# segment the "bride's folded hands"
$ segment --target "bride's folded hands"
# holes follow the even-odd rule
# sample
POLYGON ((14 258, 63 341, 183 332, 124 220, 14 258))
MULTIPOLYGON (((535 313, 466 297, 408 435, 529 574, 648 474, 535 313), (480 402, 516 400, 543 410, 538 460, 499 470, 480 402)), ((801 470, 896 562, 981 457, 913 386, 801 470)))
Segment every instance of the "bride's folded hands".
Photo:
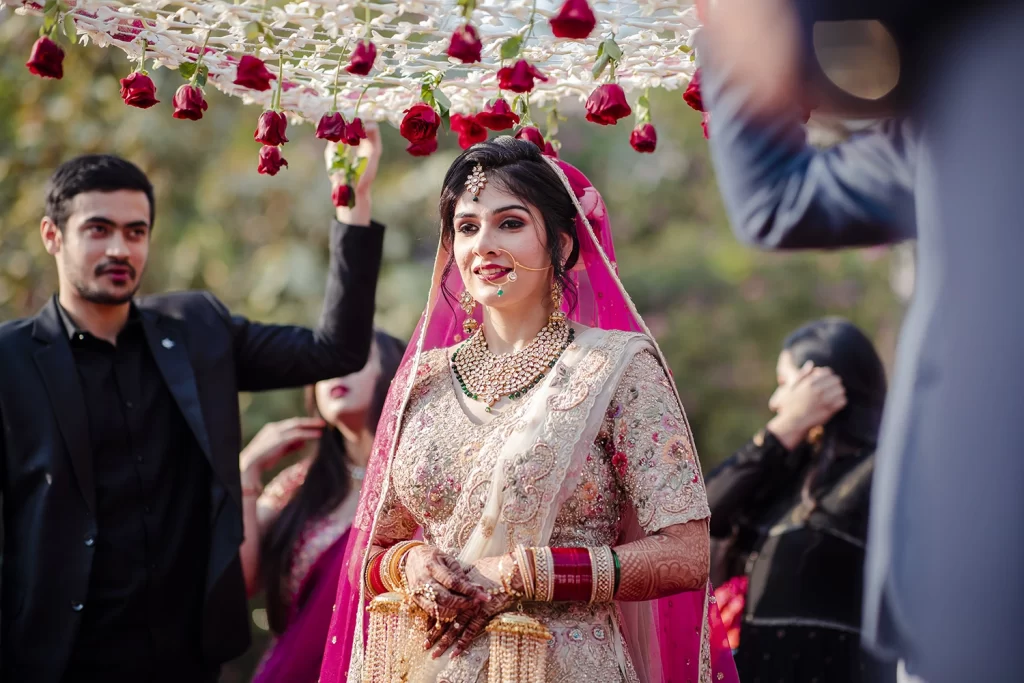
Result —
POLYGON ((417 605, 427 613, 431 618, 450 623, 460 615, 491 599, 484 585, 476 581, 457 559, 430 545, 423 544, 410 550, 404 565, 404 576, 411 596, 417 605))

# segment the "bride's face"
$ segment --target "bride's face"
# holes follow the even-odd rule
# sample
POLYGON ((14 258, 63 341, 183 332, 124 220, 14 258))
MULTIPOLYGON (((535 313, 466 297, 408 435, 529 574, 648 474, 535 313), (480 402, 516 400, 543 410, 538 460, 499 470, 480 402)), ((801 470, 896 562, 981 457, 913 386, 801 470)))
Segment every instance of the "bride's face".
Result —
POLYGON ((453 254, 463 282, 474 299, 486 307, 511 310, 523 306, 549 306, 552 277, 551 258, 547 247, 545 226, 539 211, 521 199, 489 183, 483 188, 476 202, 469 192, 464 193, 455 207, 453 254), (508 281, 516 261, 523 266, 540 270, 515 269, 515 281, 508 281))

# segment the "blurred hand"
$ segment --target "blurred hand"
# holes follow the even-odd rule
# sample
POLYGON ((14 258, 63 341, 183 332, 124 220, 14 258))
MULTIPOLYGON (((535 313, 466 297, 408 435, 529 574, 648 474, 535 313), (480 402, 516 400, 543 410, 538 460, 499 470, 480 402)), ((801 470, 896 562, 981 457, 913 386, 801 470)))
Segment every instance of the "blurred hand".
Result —
POLYGON ((704 34, 717 64, 727 64, 732 79, 741 83, 750 95, 751 115, 772 116, 791 108, 794 101, 800 99, 800 56, 798 19, 791 0, 697 0, 698 15, 705 25, 704 34))
POLYGON ((773 434, 790 450, 805 440, 810 429, 827 422, 846 405, 846 394, 840 378, 828 368, 814 366, 809 360, 800 370, 796 379, 775 391, 769 401, 769 406, 777 415, 767 424, 767 429, 773 434))
MULTIPOLYGON (((337 207, 336 216, 339 221, 351 225, 369 225, 372 211, 371 190, 376 177, 382 152, 382 146, 379 125, 375 122, 367 122, 363 125, 367 136, 357 149, 357 157, 367 158, 367 166, 354 187, 355 197, 355 206, 351 208, 347 207, 337 207)), ((324 156, 325 164, 330 176, 332 191, 338 186, 345 183, 344 173, 330 173, 338 143, 329 143, 325 147, 324 156)))
POLYGON ((319 439, 322 431, 326 424, 321 418, 292 418, 292 419, 265 424, 240 454, 240 470, 244 473, 259 475, 272 468, 286 455, 300 448, 307 443, 319 439))

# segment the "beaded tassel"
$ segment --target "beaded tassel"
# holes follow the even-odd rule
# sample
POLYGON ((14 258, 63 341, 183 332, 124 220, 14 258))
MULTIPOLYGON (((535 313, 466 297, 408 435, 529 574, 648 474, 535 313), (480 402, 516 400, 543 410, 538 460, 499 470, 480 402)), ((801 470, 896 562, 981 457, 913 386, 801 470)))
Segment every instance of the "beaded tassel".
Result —
POLYGON ((490 647, 487 683, 546 683, 547 645, 553 634, 539 621, 521 613, 503 613, 493 618, 486 629, 490 636, 490 647))
POLYGON ((422 629, 420 623, 423 615, 398 592, 390 592, 378 596, 372 600, 368 608, 369 616, 369 627, 362 679, 363 683, 393 683, 407 680, 415 657, 418 653, 415 643, 421 640, 415 637, 415 632, 422 629))

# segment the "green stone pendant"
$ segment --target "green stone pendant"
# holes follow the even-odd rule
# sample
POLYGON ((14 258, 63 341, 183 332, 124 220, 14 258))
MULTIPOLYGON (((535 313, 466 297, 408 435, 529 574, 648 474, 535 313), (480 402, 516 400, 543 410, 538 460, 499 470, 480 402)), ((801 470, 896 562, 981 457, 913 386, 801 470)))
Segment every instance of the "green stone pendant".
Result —
POLYGON ((497 291, 497 296, 501 297, 504 293, 504 291, 503 289, 499 287, 499 288, 497 291))

